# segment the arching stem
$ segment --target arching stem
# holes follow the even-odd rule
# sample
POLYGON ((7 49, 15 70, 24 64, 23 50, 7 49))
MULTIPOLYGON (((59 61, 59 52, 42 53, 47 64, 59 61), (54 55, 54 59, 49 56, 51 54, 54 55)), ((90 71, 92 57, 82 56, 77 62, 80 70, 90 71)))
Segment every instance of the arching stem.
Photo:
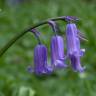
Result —
POLYGON ((16 41, 28 32, 32 30, 32 29, 40 26, 45 24, 49 24, 48 23, 49 20, 55 21, 60 20, 66 21, 70 19, 71 20, 77 20, 75 19, 77 18, 74 19, 74 17, 72 18, 71 16, 71 19, 69 15, 69 17, 67 16, 61 16, 63 17, 50 18, 50 19, 40 22, 25 30, 15 36, 9 41, 7 42, 9 43, 5 44, 5 45, 2 49, 1 47, 0 53, 0 57, 13 45, 16 41))

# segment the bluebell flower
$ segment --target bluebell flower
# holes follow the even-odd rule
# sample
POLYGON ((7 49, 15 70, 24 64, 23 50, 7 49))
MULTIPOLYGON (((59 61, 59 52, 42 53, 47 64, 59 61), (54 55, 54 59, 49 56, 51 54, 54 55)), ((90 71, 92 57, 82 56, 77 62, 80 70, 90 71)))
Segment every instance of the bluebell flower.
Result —
POLYGON ((53 69, 52 68, 52 67, 47 64, 47 50, 46 46, 42 44, 39 44, 35 47, 34 52, 34 72, 37 74, 47 74, 51 73, 53 69))
POLYGON ((51 48, 50 47, 51 51, 51 62, 52 66, 56 67, 57 68, 67 67, 67 66, 64 62, 65 58, 64 53, 64 45, 63 38, 61 36, 55 35, 53 36, 52 37, 50 46, 51 48))
POLYGON ((77 35, 77 31, 78 33, 76 25, 73 23, 69 23, 71 24, 67 24, 66 29, 66 33, 67 47, 67 54, 70 60, 72 66, 75 71, 83 72, 84 71, 84 67, 81 66, 80 62, 80 58, 81 54, 83 51, 84 50, 80 50, 80 41, 77 35))
POLYGON ((28 66, 27 70, 31 73, 33 73, 33 72, 38 75, 43 74, 48 74, 52 72, 53 70, 52 66, 48 64, 47 63, 47 50, 46 46, 42 44, 40 39, 39 36, 41 34, 37 34, 39 33, 35 28, 31 30, 32 34, 33 32, 35 36, 38 41, 38 43, 34 49, 34 58, 33 56, 34 60, 34 67, 30 66, 32 65, 28 66))
POLYGON ((51 26, 54 33, 54 34, 51 39, 50 45, 51 53, 50 51, 51 55, 51 65, 56 68, 63 68, 68 66, 63 62, 65 61, 64 50, 64 45, 63 38, 61 36, 57 35, 57 32, 60 32, 60 30, 58 26, 55 21, 50 20, 49 22, 48 20, 49 25, 51 26))

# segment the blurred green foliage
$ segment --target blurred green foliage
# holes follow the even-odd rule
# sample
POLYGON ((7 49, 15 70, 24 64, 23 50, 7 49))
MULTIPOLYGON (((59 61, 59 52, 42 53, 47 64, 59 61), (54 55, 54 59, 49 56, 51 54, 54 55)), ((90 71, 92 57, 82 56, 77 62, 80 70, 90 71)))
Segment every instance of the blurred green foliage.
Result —
MULTIPOLYGON (((33 64, 33 49, 37 43, 37 42, 33 35, 30 33, 27 34, 17 41, 0 59, 0 96, 96 96, 96 77, 95 79, 96 71, 96 52, 95 54, 96 48, 96 1, 94 0, 31 0, 25 0, 17 4, 11 5, 13 4, 7 4, 5 1, 7 0, 0 0, 0 48, 1 48, 15 35, 32 25, 40 21, 53 17, 70 15, 72 16, 76 16, 80 18, 80 20, 77 24, 79 29, 84 33, 85 33, 88 40, 88 42, 81 41, 81 47, 86 49, 86 53, 85 53, 84 57, 81 58, 82 65, 87 67, 86 68, 85 72, 81 74, 73 72, 71 68, 66 69, 62 70, 58 70, 50 76, 44 76, 38 77, 33 74, 28 73, 26 69, 28 65, 33 64)), ((41 38, 42 42, 48 47, 49 56, 50 54, 49 45, 50 39, 52 35, 51 29, 47 26, 42 26, 38 28, 40 30, 41 34, 41 38)), ((62 32, 61 34, 64 36, 64 31, 65 23, 60 23, 61 28, 62 32)), ((49 57, 48 55, 49 59, 50 61, 50 55, 49 57)))

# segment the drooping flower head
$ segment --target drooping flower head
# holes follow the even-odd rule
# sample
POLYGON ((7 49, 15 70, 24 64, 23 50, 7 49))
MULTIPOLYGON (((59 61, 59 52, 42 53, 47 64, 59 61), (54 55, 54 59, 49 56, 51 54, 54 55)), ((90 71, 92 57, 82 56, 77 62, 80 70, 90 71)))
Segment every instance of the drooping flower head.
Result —
POLYGON ((57 36, 58 29, 59 31, 57 24, 53 21, 49 21, 49 26, 50 24, 53 30, 54 34, 51 39, 50 45, 51 57, 51 62, 52 66, 57 67, 55 68, 60 68, 67 67, 67 66, 64 62, 65 58, 64 57, 64 42, 62 37, 58 35, 57 36))
POLYGON ((46 49, 45 45, 41 44, 39 44, 35 47, 34 52, 34 72, 37 74, 47 74, 51 72, 52 72, 52 69, 49 65, 48 67, 47 60, 47 47, 46 49))
POLYGON ((84 67, 81 67, 80 60, 80 54, 81 56, 80 52, 81 54, 80 50, 81 52, 80 47, 80 43, 79 39, 77 35, 77 31, 78 33, 76 25, 73 23, 69 23, 71 24, 67 24, 66 29, 66 34, 67 48, 67 54, 71 62, 72 66, 75 71, 78 71, 83 72, 84 71, 84 67))
POLYGON ((51 41, 50 47, 51 51, 51 64, 56 67, 58 68, 67 67, 67 66, 64 62, 65 59, 64 56, 65 58, 64 53, 64 45, 63 38, 60 36, 54 36, 56 35, 52 36, 51 41))
POLYGON ((39 34, 37 33, 39 33, 36 29, 32 29, 31 32, 34 33, 35 36, 38 42, 38 43, 34 49, 34 56, 33 54, 34 58, 33 56, 34 60, 34 68, 31 67, 33 66, 28 66, 28 71, 32 73, 33 72, 38 75, 43 74, 48 74, 52 72, 53 68, 49 65, 47 63, 47 50, 46 46, 42 44, 40 38, 39 39, 39 34))

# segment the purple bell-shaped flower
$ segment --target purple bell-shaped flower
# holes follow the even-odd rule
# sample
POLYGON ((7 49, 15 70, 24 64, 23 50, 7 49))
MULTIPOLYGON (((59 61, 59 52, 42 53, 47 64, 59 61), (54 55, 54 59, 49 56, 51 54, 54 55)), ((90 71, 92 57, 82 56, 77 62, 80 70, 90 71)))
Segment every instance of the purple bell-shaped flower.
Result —
POLYGON ((63 62, 65 61, 64 50, 64 45, 63 38, 61 36, 57 35, 57 32, 60 32, 60 30, 56 22, 51 20, 52 21, 48 21, 48 22, 52 29, 54 33, 54 34, 51 39, 50 45, 51 57, 51 65, 56 68, 63 68, 68 66, 63 62))
POLYGON ((65 59, 64 56, 65 58, 64 53, 64 45, 63 38, 61 36, 55 35, 53 37, 52 35, 51 43, 50 48, 51 46, 50 50, 51 48, 51 62, 52 66, 57 67, 55 68, 60 68, 67 67, 67 66, 64 62, 65 59))
POLYGON ((39 44, 35 47, 34 52, 34 72, 37 74, 47 74, 51 73, 53 69, 47 64, 47 47, 46 49, 45 45, 41 44, 39 44))
POLYGON ((81 66, 80 61, 80 57, 82 54, 81 53, 85 50, 80 49, 80 43, 79 39, 77 35, 77 28, 75 24, 73 23, 69 23, 71 24, 67 24, 66 29, 66 34, 67 48, 67 54, 71 62, 72 66, 75 71, 78 71, 83 72, 84 71, 84 67, 81 66))

